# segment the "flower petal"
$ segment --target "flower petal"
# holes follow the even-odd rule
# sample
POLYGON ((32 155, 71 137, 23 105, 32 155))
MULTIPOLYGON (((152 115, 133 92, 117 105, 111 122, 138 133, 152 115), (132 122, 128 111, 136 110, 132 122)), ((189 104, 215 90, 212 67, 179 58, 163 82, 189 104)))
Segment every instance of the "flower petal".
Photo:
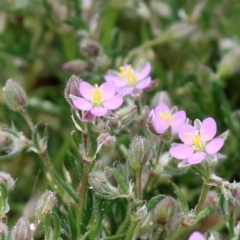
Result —
POLYGON ((200 232, 194 231, 196 232, 193 232, 190 236, 188 240, 206 240, 206 239, 200 232))
POLYGON ((126 86, 127 84, 124 79, 117 76, 109 75, 105 75, 104 77, 106 82, 114 82, 114 84, 115 84, 117 88, 126 86))
POLYGON ((92 96, 94 88, 91 84, 87 83, 89 82, 82 81, 79 85, 79 89, 80 93, 84 98, 88 99, 92 99, 92 96))
POLYGON ((186 159, 187 158, 193 154, 194 150, 192 147, 184 145, 185 144, 181 144, 173 147, 172 146, 169 152, 171 156, 172 156, 177 159, 182 160, 186 159))
POLYGON ((138 81, 142 80, 148 76, 151 70, 151 66, 150 62, 147 62, 146 64, 140 73, 138 77, 138 81))
POLYGON ((153 117, 152 119, 152 123, 153 127, 158 134, 164 134, 167 130, 169 126, 167 122, 165 120, 158 117, 153 117))
POLYGON ((180 111, 176 112, 174 115, 173 113, 174 119, 170 124, 172 128, 172 134, 176 134, 178 131, 179 126, 185 122, 186 120, 186 115, 185 111, 180 111))
POLYGON ((200 135, 203 140, 207 142, 208 141, 210 140, 216 135, 217 127, 216 123, 214 119, 209 117, 209 118, 204 119, 202 123, 202 125, 200 131, 200 135))
POLYGON ((178 129, 178 133, 179 137, 183 143, 184 142, 186 144, 192 144, 192 136, 196 131, 196 130, 192 125, 186 124, 185 123, 180 125, 179 125, 178 129))
POLYGON ((109 110, 113 110, 118 108, 122 105, 123 101, 123 98, 116 96, 113 97, 109 99, 104 102, 104 107, 109 110))
POLYGON ((102 107, 94 107, 91 109, 91 113, 96 116, 104 116, 108 111, 106 108, 102 107))
POLYGON ((170 112, 170 110, 168 106, 164 103, 160 103, 154 110, 156 115, 158 116, 161 111, 163 113, 167 111, 170 112))
POLYGON ((142 89, 147 88, 150 84, 152 79, 150 78, 152 77, 148 77, 144 79, 140 81, 139 81, 136 87, 138 89, 142 89))
POLYGON ((71 95, 72 101, 73 101, 73 105, 78 109, 80 110, 87 111, 91 109, 92 107, 92 103, 91 103, 87 100, 83 98, 81 98, 74 96, 71 95))
POLYGON ((224 143, 224 140, 221 138, 216 138, 214 139, 210 142, 207 144, 206 148, 206 152, 209 154, 214 154, 218 152, 222 147, 224 143))
POLYGON ((122 94, 126 94, 126 95, 131 93, 134 89, 133 87, 124 87, 122 88, 117 88, 117 92, 122 94))
POLYGON ((98 88, 102 89, 102 98, 103 102, 104 100, 112 98, 115 95, 116 91, 116 87, 114 83, 112 82, 106 82, 104 83, 98 88))
POLYGON ((189 163, 193 164, 197 164, 201 162, 205 159, 206 155, 206 153, 204 152, 195 152, 197 153, 193 153, 187 160, 189 163))

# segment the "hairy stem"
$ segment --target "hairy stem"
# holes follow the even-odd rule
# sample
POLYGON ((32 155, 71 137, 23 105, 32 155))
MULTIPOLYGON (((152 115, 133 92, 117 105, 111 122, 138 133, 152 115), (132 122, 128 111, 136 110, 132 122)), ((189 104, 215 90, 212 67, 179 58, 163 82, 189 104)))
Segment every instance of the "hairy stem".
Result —
POLYGON ((159 162, 162 152, 164 144, 164 143, 160 138, 160 141, 157 154, 155 162, 155 168, 158 166, 159 162))
POLYGON ((141 200, 142 198, 142 177, 141 179, 142 173, 142 169, 140 169, 136 171, 136 198, 137 200, 141 200))

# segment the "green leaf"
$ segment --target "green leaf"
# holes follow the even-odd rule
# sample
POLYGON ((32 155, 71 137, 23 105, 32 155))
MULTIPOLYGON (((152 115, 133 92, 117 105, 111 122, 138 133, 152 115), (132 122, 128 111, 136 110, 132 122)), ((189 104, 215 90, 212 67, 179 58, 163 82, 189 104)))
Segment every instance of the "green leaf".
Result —
POLYGON ((193 171, 200 175, 203 179, 207 179, 208 178, 206 170, 201 164, 194 164, 196 165, 192 165, 191 167, 193 171))
POLYGON ((81 136, 82 134, 82 133, 78 131, 75 130, 71 132, 71 133, 73 140, 77 147, 79 147, 79 146, 82 142, 80 134, 81 136))
POLYGON ((92 130, 93 125, 91 124, 93 123, 89 123, 87 126, 89 139, 90 141, 90 157, 94 160, 96 154, 97 148, 97 139, 95 135, 92 130))
POLYGON ((148 210, 149 211, 155 207, 159 201, 160 201, 166 196, 162 194, 158 194, 160 195, 157 195, 151 198, 148 202, 146 206, 148 210))
POLYGON ((79 17, 73 17, 64 21, 66 22, 65 23, 69 25, 74 27, 76 29, 83 29, 88 30, 88 25, 79 17))
POLYGON ((230 214, 227 226, 230 234, 230 237, 231 239, 234 238, 234 213, 235 212, 231 211, 231 214, 230 214))
POLYGON ((40 147, 38 139, 38 124, 36 124, 33 129, 32 132, 32 141, 34 145, 37 150, 40 150, 40 147))
POLYGON ((201 211, 199 213, 197 217, 197 222, 200 222, 203 218, 207 217, 210 213, 209 209, 207 208, 206 208, 201 211))
POLYGON ((83 224, 84 222, 85 228, 87 226, 92 215, 93 207, 93 198, 92 191, 89 190, 87 193, 86 206, 83 219, 83 224))
POLYGON ((68 219, 71 231, 71 239, 77 239, 77 234, 76 219, 76 209, 72 204, 68 209, 68 219))
POLYGON ((67 150, 67 154, 68 158, 73 170, 77 177, 80 182, 82 179, 82 174, 83 170, 81 165, 78 162, 75 157, 70 151, 71 150, 67 150))
POLYGON ((78 198, 74 192, 69 186, 61 177, 54 169, 51 169, 51 171, 54 176, 59 183, 66 191, 72 198, 77 204, 78 202, 78 198))
POLYGON ((54 223, 53 236, 53 240, 58 240, 60 236, 61 230, 61 226, 59 216, 57 214, 53 214, 51 215, 54 223))
POLYGON ((186 199, 182 193, 180 189, 176 184, 172 183, 174 190, 175 193, 178 199, 182 206, 183 211, 186 215, 189 211, 189 209, 188 204, 186 200, 186 199))
POLYGON ((143 205, 144 201, 142 200, 138 200, 140 201, 136 201, 131 204, 131 210, 135 210, 138 206, 143 205))
POLYGON ((226 218, 227 220, 227 217, 229 213, 229 203, 227 199, 225 198, 223 194, 221 194, 219 201, 219 208, 221 213, 225 220, 226 218))
POLYGON ((116 180, 119 186, 123 192, 123 193, 128 194, 128 183, 125 182, 125 179, 123 175, 115 168, 114 167, 112 173, 116 180))

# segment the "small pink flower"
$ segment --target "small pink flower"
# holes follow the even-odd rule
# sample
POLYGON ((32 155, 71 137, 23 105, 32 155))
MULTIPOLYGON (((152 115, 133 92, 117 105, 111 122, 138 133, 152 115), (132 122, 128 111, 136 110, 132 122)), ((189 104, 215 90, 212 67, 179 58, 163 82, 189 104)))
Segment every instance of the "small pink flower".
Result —
POLYGON ((206 239, 200 232, 196 231, 194 232, 190 235, 190 236, 188 240, 206 240, 206 239))
POLYGON ((152 80, 150 76, 149 76, 151 69, 151 65, 148 61, 147 63, 143 68, 138 71, 138 70, 132 68, 131 65, 126 64, 123 66, 119 67, 119 72, 111 70, 109 71, 107 75, 104 76, 106 82, 114 82, 117 88, 117 92, 125 95, 130 94, 134 96, 139 96, 142 92, 143 89, 147 88, 150 84, 152 80))
POLYGON ((81 97, 70 95, 71 98, 73 102, 73 105, 78 109, 84 111, 90 111, 91 114, 95 116, 103 116, 107 114, 109 110, 114 110, 118 108, 122 105, 124 99, 120 97, 115 95, 116 91, 116 86, 112 83, 104 83, 100 86, 97 85, 93 86, 88 83, 89 82, 82 81, 79 85, 79 89, 80 95, 81 97))
POLYGON ((170 153, 173 157, 188 163, 189 164, 196 164, 200 163, 209 155, 213 155, 217 153, 222 147, 224 143, 224 139, 221 137, 214 138, 215 134, 216 136, 217 127, 216 123, 214 119, 209 117, 209 118, 204 119, 202 123, 198 120, 200 124, 194 126, 187 124, 183 124, 179 126, 178 133, 179 137, 184 144, 178 144, 171 147, 170 153))
POLYGON ((172 135, 176 134, 178 130, 179 125, 185 122, 186 120, 186 115, 185 111, 178 111, 174 113, 173 112, 174 108, 170 110, 168 106, 164 103, 160 103, 154 110, 152 110, 150 114, 152 125, 153 128, 156 133, 162 135, 166 132, 169 127, 171 127, 172 133, 172 135))

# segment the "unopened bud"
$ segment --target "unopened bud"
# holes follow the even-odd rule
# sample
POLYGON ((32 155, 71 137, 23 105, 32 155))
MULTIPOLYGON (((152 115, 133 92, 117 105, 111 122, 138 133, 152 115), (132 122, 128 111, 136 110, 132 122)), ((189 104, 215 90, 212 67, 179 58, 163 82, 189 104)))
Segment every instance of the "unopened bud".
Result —
POLYGON ((0 222, 0 239, 6 240, 7 238, 8 240, 8 229, 7 225, 3 224, 5 223, 0 222))
POLYGON ((229 200, 232 204, 236 206, 240 206, 240 184, 239 182, 235 182, 231 183, 227 181, 224 181, 223 185, 221 187, 222 194, 223 194, 225 198, 229 200))
POLYGON ((137 114, 137 107, 135 106, 133 107, 125 107, 119 110, 118 110, 116 114, 118 118, 121 122, 122 125, 127 126, 133 122, 137 114))
POLYGON ((109 167, 105 167, 104 171, 105 175, 105 176, 107 180, 113 187, 117 187, 118 185, 118 184, 113 174, 112 173, 112 169, 109 167))
POLYGON ((145 138, 140 136, 136 136, 131 142, 129 152, 128 159, 131 165, 135 170, 139 170, 140 169, 148 162, 152 155, 152 148, 149 140, 145 138))
POLYGON ((95 66, 92 62, 88 62, 80 60, 75 60, 68 62, 64 64, 63 65, 62 67, 64 71, 72 73, 89 73, 94 71, 95 67, 95 66))
POLYGON ((6 186, 8 190, 12 190, 14 188, 15 182, 13 178, 12 178, 10 174, 6 173, 7 172, 0 171, 0 184, 2 184, 6 185, 6 186))
POLYGON ((21 111, 27 108, 27 97, 24 89, 16 82, 11 79, 8 79, 5 86, 3 89, 4 98, 6 103, 11 110, 16 111, 21 111))
POLYGON ((93 57, 91 56, 97 56, 99 55, 99 51, 100 49, 99 44, 95 41, 88 39, 84 39, 80 44, 80 51, 84 53, 85 55, 93 57))
POLYGON ((240 47, 237 47, 228 52, 222 59, 219 64, 218 71, 219 72, 217 72, 220 77, 227 77, 232 75, 240 71, 240 47))
POLYGON ((68 96, 71 95, 76 96, 80 96, 79 89, 79 85, 81 81, 81 79, 73 75, 69 78, 69 82, 68 80, 64 93, 64 95, 68 103, 72 106, 72 99, 68 96))
POLYGON ((43 221, 47 213, 51 213, 53 209, 54 206, 57 202, 56 194, 53 192, 49 190, 46 190, 40 197, 37 203, 37 206, 35 212, 35 216, 37 220, 42 221, 43 221))
POLYGON ((103 188, 102 188, 106 181, 106 179, 104 173, 100 172, 91 172, 89 176, 89 183, 91 187, 92 187, 94 191, 101 193, 105 193, 104 192, 103 188))
POLYGON ((136 211, 136 215, 138 219, 144 219, 147 215, 148 213, 146 205, 144 204, 143 206, 136 211))
POLYGON ((207 195, 204 205, 204 208, 215 208, 217 205, 219 201, 219 196, 217 192, 215 191, 210 191, 207 195))
POLYGON ((158 203, 155 208, 154 212, 156 216, 156 220, 159 225, 164 225, 171 221, 172 218, 178 209, 179 208, 179 204, 178 203, 174 198, 167 196, 158 203))
POLYGON ((102 135, 101 133, 97 139, 97 144, 99 145, 103 144, 101 148, 101 150, 108 151, 109 151, 115 148, 116 141, 116 137, 114 136, 112 136, 107 133, 102 133, 102 135))
POLYGON ((18 220, 18 221, 11 232, 11 239, 16 240, 29 240, 33 239, 32 236, 29 223, 28 220, 23 217, 18 220))

